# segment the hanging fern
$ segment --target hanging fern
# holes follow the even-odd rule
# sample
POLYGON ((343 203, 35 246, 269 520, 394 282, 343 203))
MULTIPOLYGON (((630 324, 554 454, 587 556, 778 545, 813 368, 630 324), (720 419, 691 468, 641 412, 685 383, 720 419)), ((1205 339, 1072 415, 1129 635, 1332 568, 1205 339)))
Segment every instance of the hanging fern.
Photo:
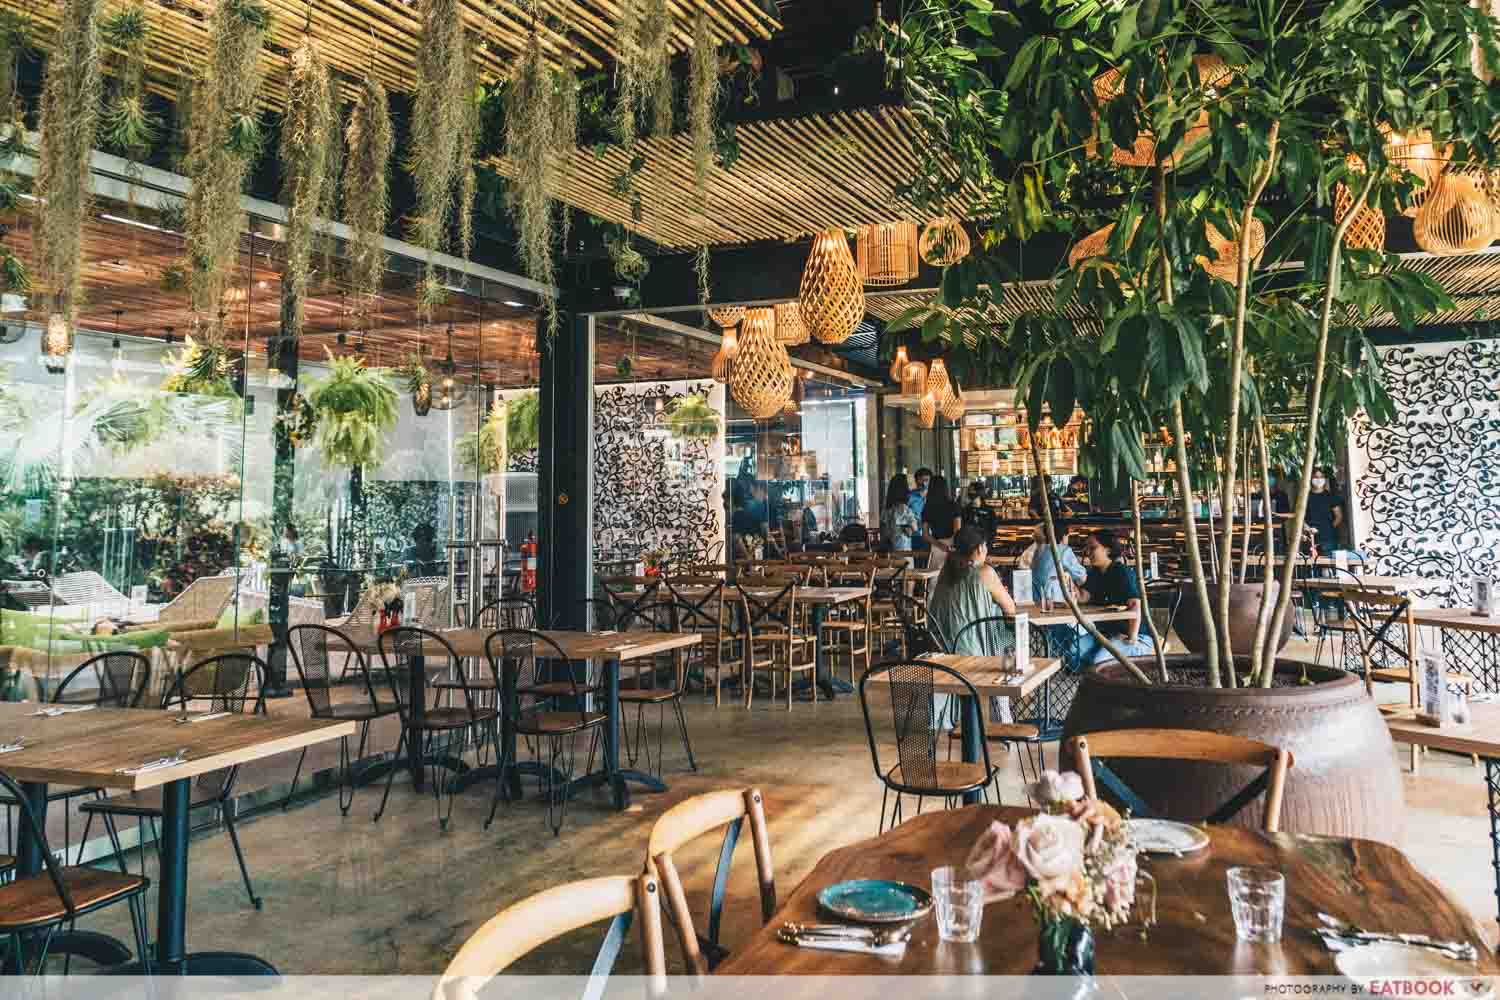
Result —
POLYGON ((359 356, 337 357, 328 353, 329 373, 325 378, 313 380, 305 398, 316 416, 316 442, 326 464, 355 468, 379 465, 383 460, 385 436, 398 422, 398 394, 388 381, 385 369, 367 368, 359 356))
POLYGON ((188 334, 180 351, 168 353, 166 360, 170 373, 160 386, 162 392, 227 398, 236 396, 230 377, 235 365, 224 346, 198 342, 188 334))
POLYGON ((160 134, 161 120, 148 109, 145 90, 146 52, 151 30, 145 6, 140 0, 132 0, 101 21, 101 39, 110 47, 120 52, 120 63, 115 71, 115 85, 105 107, 100 136, 105 146, 119 152, 127 161, 127 173, 131 182, 129 197, 130 208, 134 208, 135 182, 141 173, 141 165, 160 134))
POLYGON ((56 44, 47 64, 43 88, 36 186, 36 256, 40 276, 52 298, 49 311, 62 317, 69 330, 73 329, 82 293, 82 230, 90 208, 89 165, 98 126, 102 84, 100 63, 99 0, 68 0, 63 9, 56 44))
MULTIPOLYGON (((554 285, 553 246, 555 237, 550 192, 555 176, 556 148, 553 85, 552 76, 545 63, 538 33, 533 31, 521 63, 506 91, 506 152, 516 169, 512 189, 521 261, 527 275, 548 288, 554 285)), ((548 336, 555 333, 557 321, 556 303, 548 296, 548 336)))
POLYGON ((695 190, 701 207, 706 207, 708 172, 712 162, 716 128, 716 114, 719 90, 719 65, 717 49, 707 12, 701 9, 696 16, 690 66, 690 89, 688 107, 689 127, 693 152, 695 190))
POLYGON ((507 445, 511 454, 525 453, 539 447, 539 420, 540 416, 539 395, 536 391, 530 391, 508 401, 507 406, 507 445))
POLYGON ((193 183, 188 198, 187 246, 192 303, 201 338, 213 345, 223 340, 221 302, 232 270, 242 228, 240 196, 248 169, 260 152, 262 136, 255 105, 261 77, 259 55, 270 25, 270 10, 256 0, 221 0, 212 5, 209 17, 210 53, 205 75, 195 94, 188 164, 193 183))
POLYGON ((348 161, 344 176, 344 218, 352 233, 350 248, 350 283, 366 312, 382 288, 386 259, 383 243, 389 210, 389 162, 393 147, 393 133, 385 88, 373 78, 367 78, 362 85, 351 115, 347 131, 348 161))
POLYGON ((717 436, 720 424, 720 414, 709 405, 705 394, 691 393, 676 403, 667 416, 666 423, 670 432, 677 437, 686 440, 710 440, 717 436))
POLYGON ((303 325, 317 210, 322 201, 326 174, 327 139, 331 131, 328 70, 315 45, 306 37, 291 56, 291 73, 281 134, 280 155, 283 167, 282 200, 286 209, 285 266, 283 279, 287 284, 287 295, 293 307, 288 318, 291 336, 299 336, 303 325))
POLYGON ((455 443, 455 452, 461 467, 471 472, 482 475, 504 471, 506 458, 506 440, 501 436, 506 427, 506 418, 507 405, 503 402, 496 402, 491 408, 478 430, 462 435, 455 443))
POLYGON ((463 139, 472 96, 465 88, 470 78, 468 42, 464 32, 460 0, 420 0, 421 32, 417 50, 417 77, 412 116, 412 151, 410 167, 416 190, 416 214, 412 228, 412 239, 428 253, 428 277, 432 278, 432 255, 442 248, 457 187, 461 179, 462 158, 468 151, 463 139))

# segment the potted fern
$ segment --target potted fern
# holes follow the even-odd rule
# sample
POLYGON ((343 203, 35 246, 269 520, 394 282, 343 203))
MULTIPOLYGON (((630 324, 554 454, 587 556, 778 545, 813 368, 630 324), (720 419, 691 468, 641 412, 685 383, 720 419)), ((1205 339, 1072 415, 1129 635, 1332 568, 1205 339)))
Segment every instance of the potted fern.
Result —
POLYGON ((673 435, 685 441, 711 440, 718 435, 720 424, 720 414, 709 405, 706 395, 699 393, 691 393, 676 402, 666 417, 666 425, 673 435))
POLYGON ((363 524, 365 506, 362 485, 363 468, 378 465, 384 460, 385 436, 399 422, 398 393, 391 384, 386 369, 367 367, 359 356, 337 357, 328 351, 328 376, 312 380, 305 395, 315 423, 314 441, 327 465, 349 468, 351 507, 359 527, 363 524))

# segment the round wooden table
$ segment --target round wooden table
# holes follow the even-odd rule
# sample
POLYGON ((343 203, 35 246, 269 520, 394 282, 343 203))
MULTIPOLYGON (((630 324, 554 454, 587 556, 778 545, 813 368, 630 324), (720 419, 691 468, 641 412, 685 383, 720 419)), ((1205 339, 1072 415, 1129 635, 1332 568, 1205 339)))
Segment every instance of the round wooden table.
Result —
MULTIPOLYGON (((1336 975, 1332 957, 1312 931, 1321 911, 1372 930, 1425 933, 1441 939, 1473 942, 1481 956, 1475 973, 1492 974, 1500 968, 1472 917, 1394 847, 1372 841, 1260 833, 1236 827, 1212 827, 1210 847, 1191 857, 1142 859, 1158 886, 1157 923, 1142 940, 1139 928, 1096 932, 1096 970, 1099 975, 1336 975), (1226 894, 1226 870, 1241 864, 1281 869, 1287 882, 1284 936, 1279 945, 1249 945, 1237 941, 1226 894)), ((747 942, 734 946, 717 975, 1026 974, 1037 961, 1037 928, 1024 896, 987 906, 980 940, 972 945, 940 942, 933 916, 919 921, 902 958, 802 949, 776 941, 775 932, 785 921, 819 921, 815 893, 833 882, 851 878, 888 878, 928 887, 931 868, 962 862, 971 845, 992 819, 1012 823, 1032 810, 982 805, 919 815, 884 835, 829 852, 790 895, 769 924, 747 942)))

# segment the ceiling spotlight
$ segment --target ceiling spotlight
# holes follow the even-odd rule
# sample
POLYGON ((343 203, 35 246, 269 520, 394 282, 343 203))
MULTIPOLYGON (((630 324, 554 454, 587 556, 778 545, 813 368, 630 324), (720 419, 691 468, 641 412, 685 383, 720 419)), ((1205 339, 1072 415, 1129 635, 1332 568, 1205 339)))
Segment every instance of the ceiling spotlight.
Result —
POLYGON ((517 308, 526 308, 524 303, 512 300, 504 300, 503 304, 510 307, 517 308))

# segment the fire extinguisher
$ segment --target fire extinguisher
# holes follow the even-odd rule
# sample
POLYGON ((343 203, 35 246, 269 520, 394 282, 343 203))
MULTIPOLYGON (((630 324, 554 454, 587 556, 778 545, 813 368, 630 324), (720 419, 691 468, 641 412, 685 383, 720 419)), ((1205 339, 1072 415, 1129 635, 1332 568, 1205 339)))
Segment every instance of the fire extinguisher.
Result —
POLYGON ((528 532, 528 536, 519 549, 521 556, 521 588, 523 592, 529 593, 535 591, 537 586, 537 561, 538 546, 534 532, 528 532))

